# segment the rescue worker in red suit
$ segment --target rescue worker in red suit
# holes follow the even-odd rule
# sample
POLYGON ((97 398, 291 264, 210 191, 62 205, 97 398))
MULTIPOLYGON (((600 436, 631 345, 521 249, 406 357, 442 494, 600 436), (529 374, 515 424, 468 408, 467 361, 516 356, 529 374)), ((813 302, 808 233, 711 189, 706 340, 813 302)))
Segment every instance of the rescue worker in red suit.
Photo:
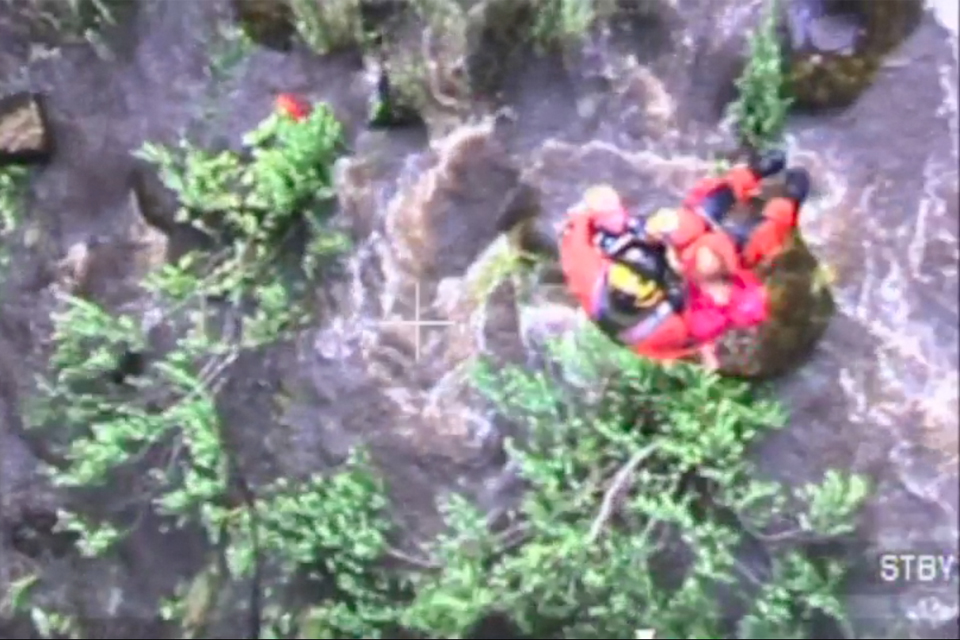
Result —
POLYGON ((694 352, 689 345, 689 332, 682 316, 686 293, 683 283, 670 269, 665 247, 636 241, 638 234, 642 234, 642 224, 637 220, 631 220, 615 191, 611 187, 603 186, 589 189, 580 204, 570 211, 560 241, 560 258, 568 288, 584 309, 603 331, 619 342, 631 347, 640 355, 661 359, 680 359, 694 352))
POLYGON ((780 252, 795 228, 799 209, 809 190, 809 177, 803 170, 788 170, 786 196, 769 200, 760 219, 744 225, 724 226, 730 209, 759 195, 763 179, 784 170, 785 160, 780 152, 760 156, 748 165, 736 167, 722 177, 705 179, 689 194, 680 210, 658 213, 643 223, 628 216, 615 191, 608 187, 591 189, 580 208, 571 212, 561 243, 561 262, 571 291, 601 328, 642 355, 660 359, 679 359, 699 352, 706 367, 717 367, 713 343, 727 329, 761 323, 766 317, 765 290, 748 270, 780 252), (668 254, 689 283, 670 282, 671 266, 668 254))
POLYGON ((785 169, 786 161, 783 152, 773 151, 755 157, 750 163, 736 166, 721 176, 702 179, 688 194, 679 210, 666 212, 649 220, 645 228, 648 238, 665 243, 673 249, 684 271, 693 266, 691 262, 700 246, 707 245, 720 254, 726 267, 733 273, 738 265, 751 270, 777 256, 785 248, 798 224, 799 210, 809 194, 810 184, 809 174, 802 168, 785 169), (759 217, 736 225, 726 217, 737 206, 747 205, 761 194, 763 180, 784 172, 784 194, 767 200, 759 217), (730 255, 730 246, 720 236, 732 238, 738 256, 730 255))
POLYGON ((709 369, 718 365, 714 345, 717 339, 730 329, 751 327, 764 322, 767 314, 766 290, 753 272, 759 266, 775 258, 788 244, 797 226, 800 207, 808 196, 810 185, 809 174, 799 167, 785 170, 785 157, 781 152, 773 151, 754 157, 750 163, 736 166, 721 176, 704 179, 693 188, 678 210, 655 214, 646 224, 646 242, 662 242, 671 248, 678 268, 690 283, 687 318, 692 339, 701 344, 700 357, 709 369), (759 216, 736 223, 727 216, 735 207, 748 205, 761 194, 763 180, 784 171, 784 193, 766 201, 759 216))

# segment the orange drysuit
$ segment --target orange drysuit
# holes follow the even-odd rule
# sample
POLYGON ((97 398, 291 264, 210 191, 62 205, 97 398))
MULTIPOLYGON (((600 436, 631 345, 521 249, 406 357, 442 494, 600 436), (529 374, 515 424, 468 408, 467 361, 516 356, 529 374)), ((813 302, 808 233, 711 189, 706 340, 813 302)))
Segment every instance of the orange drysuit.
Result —
POLYGON ((690 273, 691 261, 701 247, 707 246, 720 256, 729 271, 734 274, 741 268, 752 269, 777 256, 787 245, 798 223, 799 205, 795 200, 784 197, 772 197, 764 206, 760 219, 742 230, 742 238, 722 226, 723 219, 733 206, 747 204, 760 194, 762 178, 746 165, 739 165, 728 171, 724 176, 703 179, 689 192, 680 209, 660 220, 652 219, 648 225, 650 235, 659 238, 674 249, 685 275, 690 273))
MULTIPOLYGON (((737 238, 720 224, 733 205, 746 203, 760 194, 762 179, 747 165, 735 167, 722 176, 703 179, 689 193, 679 210, 660 212, 648 219, 645 230, 650 239, 663 242, 673 250, 682 276, 688 279, 694 274, 693 263, 699 250, 705 246, 720 257, 726 271, 736 276, 779 254, 789 240, 797 222, 799 204, 790 198, 777 197, 768 201, 759 220, 748 229, 745 237, 737 238)), ((582 207, 569 212, 560 243, 561 264, 569 290, 593 320, 603 327, 606 314, 607 279, 613 261, 595 243, 597 229, 604 229, 614 234, 627 232, 629 215, 620 205, 601 208, 582 207)), ((682 359, 694 355, 703 345, 692 334, 697 304, 677 314, 665 301, 632 326, 613 328, 614 337, 641 356, 664 360, 682 359)))

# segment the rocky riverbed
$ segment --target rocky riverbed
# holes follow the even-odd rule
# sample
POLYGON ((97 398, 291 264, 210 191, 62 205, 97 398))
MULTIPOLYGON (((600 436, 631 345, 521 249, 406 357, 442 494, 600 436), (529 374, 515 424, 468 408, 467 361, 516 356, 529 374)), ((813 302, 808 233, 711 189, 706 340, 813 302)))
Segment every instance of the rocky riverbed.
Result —
MULTIPOLYGON (((10 533, 23 518, 56 508, 59 497, 40 482, 34 452, 21 437, 20 398, 45 344, 54 268, 77 242, 96 241, 103 258, 88 279, 100 295, 124 297, 129 280, 163 255, 165 240, 132 204, 133 151, 145 141, 172 142, 185 132, 208 144, 234 143, 272 108, 274 96, 285 91, 330 103, 347 127, 354 152, 337 173, 340 208, 359 242, 350 260, 350 282, 330 288, 338 311, 296 346, 238 364, 224 407, 227 420, 242 427, 241 455, 264 474, 302 474, 338 460, 354 442, 369 442, 402 507, 410 534, 425 537, 436 530, 435 498, 449 491, 467 491, 488 509, 500 509, 516 496, 502 456, 499 425, 475 406, 459 367, 481 351, 518 363, 532 356, 539 339, 580 322, 566 299, 546 285, 533 294, 504 283, 488 300, 475 300, 472 276, 504 245, 503 220, 527 216, 555 219, 590 183, 610 182, 645 209, 668 205, 711 166, 710 155, 728 149, 730 137, 720 116, 747 32, 757 21, 759 4, 723 0, 657 0, 628 23, 599 31, 569 55, 525 60, 507 76, 500 110, 439 127, 370 132, 365 126, 372 79, 358 54, 320 58, 299 49, 284 53, 262 48, 245 51, 228 74, 217 66, 231 44, 217 27, 231 21, 228 3, 208 2, 144 2, 134 19, 104 33, 109 54, 84 44, 48 49, 2 38, 10 16, 0 11, 0 96, 27 89, 44 95, 54 144, 54 158, 32 180, 27 223, 18 240, 0 304, 0 501, 4 539, 0 551, 0 585, 27 564, 44 563, 67 583, 101 582, 92 605, 147 616, 156 596, 171 586, 178 570, 168 554, 177 542, 147 539, 121 565, 88 569, 50 554, 32 560, 10 545, 10 533), (415 328, 382 321, 413 317, 418 299, 430 317, 454 324, 425 330, 418 348, 415 328), (281 386, 292 400, 279 420, 272 415, 273 397, 281 386)), ((866 473, 879 484, 862 529, 865 549, 958 551, 958 509, 958 160, 956 15, 946 5, 923 10, 918 26, 889 53, 856 101, 844 110, 796 115, 789 124, 789 156, 812 171, 816 189, 800 225, 808 245, 832 273, 837 312, 811 359, 776 383, 792 422, 758 454, 762 466, 775 476, 798 484, 834 466, 866 473)), ((906 586, 895 590, 857 583, 850 588, 855 614, 865 629, 890 632, 906 621, 922 637, 956 637, 957 587, 906 586)), ((190 549, 177 553, 188 564, 190 549)))

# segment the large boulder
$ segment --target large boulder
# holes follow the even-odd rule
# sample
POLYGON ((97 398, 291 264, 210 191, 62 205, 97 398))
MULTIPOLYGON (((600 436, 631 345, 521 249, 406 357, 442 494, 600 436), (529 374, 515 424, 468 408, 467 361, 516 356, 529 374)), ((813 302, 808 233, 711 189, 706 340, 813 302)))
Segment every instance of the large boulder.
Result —
POLYGON ((785 6, 783 38, 791 85, 791 94, 798 106, 809 108, 836 108, 848 106, 870 85, 881 66, 885 55, 898 45, 916 28, 923 13, 923 3, 919 0, 894 0, 883 2, 872 0, 791 0, 785 6))

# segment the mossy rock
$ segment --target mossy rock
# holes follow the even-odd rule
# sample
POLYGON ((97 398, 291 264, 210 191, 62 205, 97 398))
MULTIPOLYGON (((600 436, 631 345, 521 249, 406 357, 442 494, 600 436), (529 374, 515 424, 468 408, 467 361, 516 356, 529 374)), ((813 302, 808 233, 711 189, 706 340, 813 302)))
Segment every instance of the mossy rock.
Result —
POLYGON ((800 237, 796 236, 790 246, 768 266, 757 272, 768 288, 771 302, 771 319, 759 328, 730 332, 720 341, 719 350, 722 374, 753 378, 765 378, 779 375, 797 367, 809 355, 824 332, 835 310, 835 306, 824 270, 800 237))
POLYGON ((286 51, 290 49, 296 35, 296 30, 293 11, 290 3, 284 0, 233 0, 232 4, 236 22, 250 40, 264 47, 281 51, 286 51))
POLYGON ((792 96, 797 107, 809 109, 842 108, 851 105, 873 81, 883 62, 883 57, 900 44, 918 25, 923 13, 922 0, 789 0, 784 8, 782 34, 792 96))

